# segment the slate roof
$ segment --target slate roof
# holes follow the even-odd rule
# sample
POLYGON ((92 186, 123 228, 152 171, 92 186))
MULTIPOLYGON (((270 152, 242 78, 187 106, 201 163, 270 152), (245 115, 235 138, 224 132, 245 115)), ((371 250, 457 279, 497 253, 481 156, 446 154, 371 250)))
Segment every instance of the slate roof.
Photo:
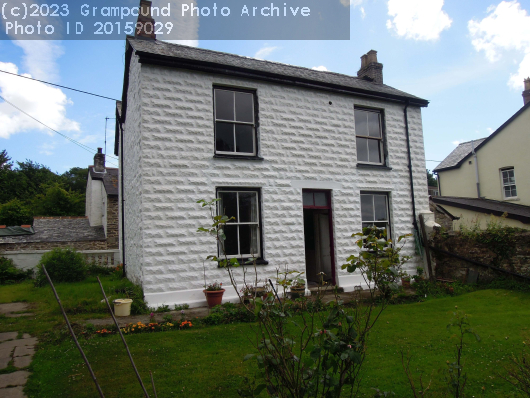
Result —
POLYGON ((103 180, 103 184, 105 188, 106 192, 108 196, 118 196, 118 177, 119 169, 115 168, 106 168, 106 173, 99 173, 94 170, 94 166, 89 166, 89 172, 93 180, 103 180))
POLYGON ((505 213, 507 213, 507 218, 518 220, 526 224, 530 224, 530 206, 521 205, 508 202, 499 201, 486 199, 472 198, 441 196, 436 197, 432 196, 431 199, 435 204, 444 205, 476 211, 481 213, 490 214, 497 216, 501 216, 505 213))
MULTIPOLYGON (((461 163, 467 156, 471 154, 472 150, 472 141, 467 141, 469 142, 460 143, 438 166, 434 168, 434 172, 440 171, 446 169, 458 167, 461 163)), ((476 140, 473 140, 473 144, 476 150, 481 143, 487 139, 485 138, 481 138, 476 140)))
POLYGON ((256 72, 271 77, 280 77, 293 81, 300 81, 316 83, 318 85, 332 86, 358 90, 362 92, 383 94, 403 100, 408 99, 420 106, 428 106, 428 101, 389 86, 368 81, 357 77, 331 72, 313 70, 313 69, 247 57, 221 52, 164 42, 157 40, 147 40, 128 37, 127 41, 142 59, 142 55, 148 54, 161 58, 169 58, 183 62, 221 66, 225 69, 256 72))
POLYGON ((33 227, 35 233, 31 235, 11 236, 0 237, 0 244, 5 243, 19 243, 42 242, 88 241, 101 240, 106 240, 103 226, 91 227, 88 218, 84 217, 45 217, 39 218, 35 217, 33 227))

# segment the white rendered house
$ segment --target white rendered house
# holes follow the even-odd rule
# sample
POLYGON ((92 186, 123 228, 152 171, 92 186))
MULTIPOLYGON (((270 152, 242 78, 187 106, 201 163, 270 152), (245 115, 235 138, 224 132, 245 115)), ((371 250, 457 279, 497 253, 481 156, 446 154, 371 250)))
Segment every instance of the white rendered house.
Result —
MULTIPOLYGON (((137 37, 128 37, 126 46, 123 100, 118 104, 115 153, 120 156, 122 178, 120 187, 124 258, 128 278, 142 286, 149 305, 187 303, 191 306, 205 305, 203 263, 208 284, 216 280, 228 287, 223 300, 235 299, 236 295, 230 285, 226 271, 204 258, 218 253, 217 245, 211 237, 198 233, 196 228, 209 225, 208 212, 195 202, 199 199, 221 198, 223 212, 236 218, 226 230, 228 255, 242 259, 257 255, 259 279, 276 278, 277 269, 303 270, 309 285, 317 281, 317 273, 324 271, 329 282, 349 291, 364 283, 360 276, 342 271, 341 266, 347 257, 358 249, 351 235, 372 224, 386 229, 392 238, 413 232, 415 218, 428 207, 421 111, 429 102, 383 84, 382 67, 374 50, 364 55, 358 77, 320 71, 137 37)), ((409 239, 402 253, 415 256, 414 239, 409 239)), ((406 266, 411 270, 424 263, 417 255, 406 266)), ((242 268, 235 273, 242 282, 242 268)), ((251 280, 254 267, 247 266, 251 280)))

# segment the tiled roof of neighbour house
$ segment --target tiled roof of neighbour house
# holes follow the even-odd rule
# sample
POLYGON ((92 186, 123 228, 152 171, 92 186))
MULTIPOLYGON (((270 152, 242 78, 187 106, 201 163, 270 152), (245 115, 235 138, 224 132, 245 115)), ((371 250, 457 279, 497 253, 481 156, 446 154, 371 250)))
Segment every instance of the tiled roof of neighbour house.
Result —
MULTIPOLYGON (((380 84, 356 77, 337 73, 317 70, 275 62, 193 47, 174 44, 156 40, 139 39, 128 37, 127 41, 141 58, 149 58, 148 62, 158 58, 161 64, 173 61, 174 66, 185 67, 200 64, 204 66, 221 66, 225 74, 231 74, 247 72, 278 79, 279 83, 292 83, 301 82, 312 83, 315 88, 328 86, 345 89, 351 89, 361 92, 385 95, 402 101, 408 99, 412 103, 422 106, 428 106, 428 101, 412 95, 384 84, 380 84)), ((224 73, 218 67, 216 73, 224 73)))
POLYGON ((483 138, 475 140, 461 143, 436 167, 435 167, 433 171, 436 172, 448 169, 459 167, 461 163, 468 155, 472 153, 472 147, 474 146, 476 151, 477 147, 487 138, 483 138))
POLYGON ((486 199, 457 197, 441 196, 433 197, 430 199, 435 203, 441 205, 445 205, 479 212, 487 214, 492 214, 496 216, 501 216, 505 213, 507 213, 507 218, 518 220, 526 224, 530 223, 530 206, 516 204, 509 202, 505 202, 486 199))
POLYGON ((5 243, 19 243, 42 242, 64 242, 83 241, 106 240, 103 226, 90 227, 88 218, 84 217, 35 217, 33 227, 35 233, 31 235, 9 236, 0 237, 0 244, 5 243))
POLYGON ((94 171, 94 166, 89 166, 89 172, 93 180, 102 180, 107 194, 109 196, 118 196, 118 177, 119 169, 115 168, 106 168, 105 173, 101 173, 94 171))

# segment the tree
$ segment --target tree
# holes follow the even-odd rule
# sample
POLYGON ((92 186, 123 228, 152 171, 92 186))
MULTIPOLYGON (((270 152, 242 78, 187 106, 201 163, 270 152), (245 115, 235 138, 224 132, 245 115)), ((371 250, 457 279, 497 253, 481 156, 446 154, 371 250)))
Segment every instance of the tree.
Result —
POLYGON ((427 169, 426 171, 427 175, 427 178, 428 186, 436 186, 437 188, 438 184, 437 177, 435 177, 431 171, 427 169))
POLYGON ((68 189, 72 191, 78 192, 84 194, 86 191, 87 180, 88 174, 88 168, 74 167, 62 174, 61 177, 63 178, 68 189))
POLYGON ((33 218, 31 210, 26 206, 25 207, 24 203, 17 199, 13 199, 7 203, 0 206, 0 224, 10 226, 18 226, 28 224, 32 224, 33 218))
POLYGON ((33 203, 34 214, 37 216, 83 216, 85 212, 85 195, 74 191, 66 191, 61 184, 55 183, 48 186, 44 194, 39 194, 34 198, 33 203))

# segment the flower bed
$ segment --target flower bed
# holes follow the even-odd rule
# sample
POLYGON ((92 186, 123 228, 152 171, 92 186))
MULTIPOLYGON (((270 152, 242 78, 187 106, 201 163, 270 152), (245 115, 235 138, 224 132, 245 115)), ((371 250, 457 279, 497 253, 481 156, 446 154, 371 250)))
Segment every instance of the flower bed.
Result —
MULTIPOLYGON (((159 323, 153 322, 146 324, 140 322, 128 324, 125 327, 121 328, 122 333, 129 334, 147 333, 152 332, 157 332, 171 330, 184 330, 193 327, 192 321, 184 320, 179 322, 165 322, 159 323)), ((111 334, 115 334, 117 332, 111 330, 103 329, 96 331, 96 334, 103 335, 111 334)))

